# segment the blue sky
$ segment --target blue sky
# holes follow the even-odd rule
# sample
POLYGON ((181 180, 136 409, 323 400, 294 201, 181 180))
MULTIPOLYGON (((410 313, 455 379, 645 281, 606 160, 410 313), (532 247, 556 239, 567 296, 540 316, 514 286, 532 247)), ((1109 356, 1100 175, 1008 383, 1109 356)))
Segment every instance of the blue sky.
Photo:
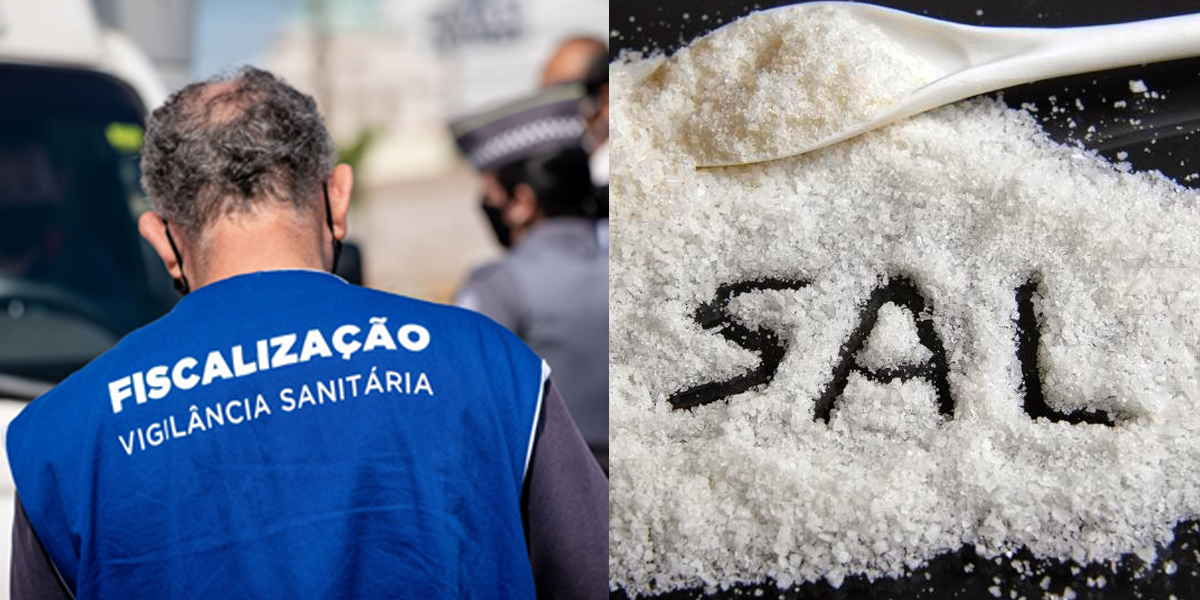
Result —
MULTIPOLYGON (((305 18, 313 0, 196 0, 193 67, 193 78, 204 78, 225 69, 235 68, 264 55, 280 30, 293 22, 305 18)), ((327 0, 332 26, 363 26, 379 21, 379 0, 327 0)))
POLYGON ((273 40, 274 33, 291 19, 301 14, 306 0, 197 0, 196 11, 196 27, 194 42, 193 78, 204 78, 225 69, 234 68, 263 55, 273 40))

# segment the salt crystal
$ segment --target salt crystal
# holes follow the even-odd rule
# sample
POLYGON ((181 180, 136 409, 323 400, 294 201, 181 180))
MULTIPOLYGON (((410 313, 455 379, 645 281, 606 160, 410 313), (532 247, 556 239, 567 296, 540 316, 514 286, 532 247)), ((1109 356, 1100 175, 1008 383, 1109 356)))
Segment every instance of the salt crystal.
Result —
MULTIPOLYGON (((829 94, 792 113, 829 125, 842 107, 864 105, 856 84, 886 86, 904 57, 885 58, 872 32, 842 18, 814 19, 798 16, 720 30, 725 45, 698 42, 669 59, 658 56, 613 64, 612 156, 610 585, 634 594, 759 581, 841 583, 846 576, 896 577, 967 543, 986 561, 1026 548, 1037 557, 1073 558, 1078 562, 1115 561, 1134 551, 1151 564, 1177 521, 1200 513, 1200 320, 1200 197, 1160 176, 1124 171, 1092 153, 1059 145, 1047 138, 1031 115, 986 98, 957 103, 805 156, 750 167, 695 169, 696 132, 720 125, 692 119, 698 105, 736 100, 750 112, 785 106, 800 88, 829 94), (943 414, 931 374, 882 381, 870 376, 874 338, 854 357, 841 354, 872 293, 903 279, 925 300, 917 315, 880 319, 865 338, 885 337, 890 324, 929 326, 944 348, 951 411, 943 414), (1113 426, 1070 423, 1026 414, 1016 323, 1022 310, 1033 314, 1041 337, 1036 365, 1047 405, 1060 412, 1099 408, 1118 419, 1113 426), (759 368, 767 351, 726 338, 737 328, 773 334, 780 356, 770 378, 688 410, 675 410, 669 398, 697 386, 722 384, 759 368), (809 57, 778 57, 796 79, 755 78, 753 50, 771 42, 818 45, 809 57), (826 51, 863 57, 841 81, 820 59, 826 51), (816 408, 843 362, 850 371, 824 420, 816 408), (767 103, 757 107, 724 84, 752 80, 767 103), (759 285, 758 291, 732 294, 734 284, 759 285), (1024 304, 1015 290, 1036 283, 1024 304)), ((804 135, 782 115, 778 127, 746 132, 749 148, 789 147, 804 135)), ((934 350, 906 334, 875 357, 894 365, 934 350)))
POLYGON ((1148 89, 1143 80, 1130 80, 1128 84, 1130 92, 1135 93, 1145 93, 1148 89))
POLYGON ((755 13, 700 39, 670 57, 661 72, 666 86, 687 85, 690 89, 687 95, 674 95, 668 112, 657 117, 671 121, 676 145, 701 164, 735 162, 739 156, 774 156, 834 134, 885 109, 898 99, 937 77, 935 67, 904 52, 897 43, 872 24, 856 21, 850 12, 829 7, 796 5, 755 13), (722 61, 711 61, 713 55, 722 55, 722 61))
POLYGON ((915 317, 910 310, 888 301, 878 310, 878 322, 871 331, 864 348, 858 355, 859 364, 870 369, 881 369, 889 367, 899 367, 920 364, 930 357, 930 350, 920 343, 915 323, 915 317))

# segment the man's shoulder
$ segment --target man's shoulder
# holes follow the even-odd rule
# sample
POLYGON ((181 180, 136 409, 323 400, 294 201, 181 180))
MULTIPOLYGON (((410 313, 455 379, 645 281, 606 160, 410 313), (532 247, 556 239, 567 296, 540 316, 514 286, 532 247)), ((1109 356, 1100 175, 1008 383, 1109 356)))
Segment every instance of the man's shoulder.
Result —
POLYGON ((509 332, 489 318, 477 312, 457 306, 428 301, 384 291, 367 288, 356 288, 365 300, 362 308, 393 309, 412 315, 418 315, 433 319, 441 323, 452 327, 492 331, 507 336, 509 332))

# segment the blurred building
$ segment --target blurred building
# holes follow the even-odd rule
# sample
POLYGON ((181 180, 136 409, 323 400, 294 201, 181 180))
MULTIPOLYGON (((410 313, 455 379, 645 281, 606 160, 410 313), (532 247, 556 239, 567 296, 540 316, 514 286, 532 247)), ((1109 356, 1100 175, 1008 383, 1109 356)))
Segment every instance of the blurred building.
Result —
POLYGON ((608 39, 608 2, 596 0, 380 0, 409 35, 419 38, 426 52, 444 65, 451 77, 450 110, 456 112, 478 109, 483 105, 507 98, 537 85, 543 64, 560 41, 568 36, 581 34, 608 39))
POLYGON ((317 98, 339 144, 348 144, 366 130, 378 134, 363 171, 369 185, 426 178, 452 170, 459 162, 444 124, 453 117, 511 97, 536 87, 543 63, 563 37, 581 34, 608 37, 608 5, 604 0, 310 0, 302 5, 297 18, 276 38, 261 63, 317 98))
POLYGON ((195 0, 157 0, 150 2, 143 0, 92 0, 97 17, 102 24, 120 30, 130 37, 149 58, 167 90, 175 90, 187 83, 192 75, 192 62, 195 0))
MULTIPOLYGON (((515 95, 536 85, 542 64, 559 41, 571 35, 590 35, 605 39, 608 34, 608 2, 603 0, 271 0, 267 5, 292 17, 272 35, 252 35, 253 40, 223 40, 243 47, 267 46, 265 55, 240 59, 278 72, 294 84, 317 97, 339 144, 351 144, 364 130, 378 133, 369 162, 387 164, 386 168, 365 170, 373 176, 400 180, 425 177, 451 168, 455 154, 441 125, 453 117, 515 95)), ((90 0, 99 22, 124 32, 147 54, 168 92, 179 88, 195 77, 195 43, 202 10, 225 12, 226 27, 244 13, 247 20, 262 18, 263 5, 226 0, 90 0)))

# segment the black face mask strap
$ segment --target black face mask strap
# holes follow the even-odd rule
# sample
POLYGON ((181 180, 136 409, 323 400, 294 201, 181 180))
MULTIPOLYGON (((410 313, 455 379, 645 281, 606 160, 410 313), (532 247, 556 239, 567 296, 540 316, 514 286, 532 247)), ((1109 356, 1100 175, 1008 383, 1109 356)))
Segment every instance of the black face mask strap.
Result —
POLYGON ((167 220, 164 218, 162 219, 166 236, 178 262, 182 278, 174 279, 174 288, 182 295, 187 295, 190 291, 190 286, 183 271, 183 260, 170 231, 167 220))
POLYGON ((337 239, 334 232, 331 209, 328 194, 328 187, 327 182, 323 184, 324 199, 327 216, 327 224, 333 239, 333 259, 331 273, 335 273, 337 268, 342 248, 342 244, 341 240, 337 239))

